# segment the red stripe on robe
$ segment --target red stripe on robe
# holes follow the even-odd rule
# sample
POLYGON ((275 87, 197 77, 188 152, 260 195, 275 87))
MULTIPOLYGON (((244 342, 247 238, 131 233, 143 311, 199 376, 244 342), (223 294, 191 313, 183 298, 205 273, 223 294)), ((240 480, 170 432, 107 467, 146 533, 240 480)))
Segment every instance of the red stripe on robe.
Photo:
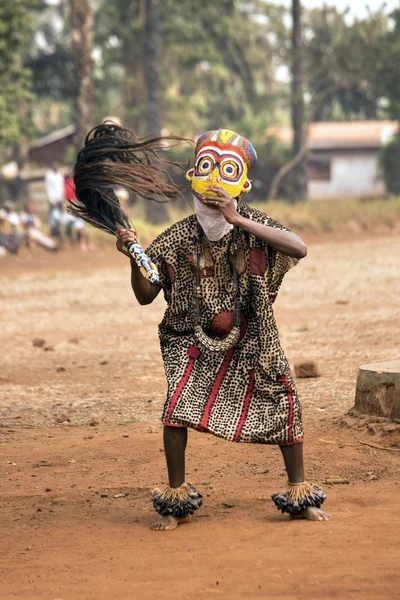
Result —
POLYGON ((199 427, 207 430, 212 411, 217 397, 225 376, 230 364, 234 350, 232 347, 226 354, 222 363, 218 371, 215 379, 207 402, 204 408, 201 420, 200 419, 199 427))
POLYGON ((278 379, 284 386, 287 393, 288 402, 289 406, 288 423, 288 440, 287 444, 292 446, 294 437, 293 432, 294 405, 293 398, 293 391, 287 375, 283 375, 278 379))
POLYGON ((233 441, 238 442, 240 441, 241 434, 247 419, 248 414, 252 397, 252 395, 255 383, 255 378, 254 371, 252 371, 249 376, 249 381, 246 392, 242 407, 239 421, 237 425, 233 440, 233 441))
POLYGON ((190 346, 187 351, 189 358, 187 363, 182 377, 178 384, 170 401, 167 413, 165 418, 163 422, 166 425, 168 425, 173 413, 180 398, 187 384, 193 370, 196 359, 200 356, 200 350, 195 346, 190 346))

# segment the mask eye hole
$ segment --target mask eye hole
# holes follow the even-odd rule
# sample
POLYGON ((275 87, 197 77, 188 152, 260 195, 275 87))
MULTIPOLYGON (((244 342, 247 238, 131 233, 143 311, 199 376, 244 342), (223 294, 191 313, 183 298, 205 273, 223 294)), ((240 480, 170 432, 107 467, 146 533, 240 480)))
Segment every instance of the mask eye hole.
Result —
POLYGON ((233 160, 227 160, 229 161, 224 161, 221 166, 221 176, 228 180, 235 180, 240 176, 241 172, 240 165, 233 160))
POLYGON ((205 156, 200 158, 196 165, 196 174, 200 175, 207 175, 211 172, 212 172, 214 166, 214 162, 212 158, 208 156, 205 156))

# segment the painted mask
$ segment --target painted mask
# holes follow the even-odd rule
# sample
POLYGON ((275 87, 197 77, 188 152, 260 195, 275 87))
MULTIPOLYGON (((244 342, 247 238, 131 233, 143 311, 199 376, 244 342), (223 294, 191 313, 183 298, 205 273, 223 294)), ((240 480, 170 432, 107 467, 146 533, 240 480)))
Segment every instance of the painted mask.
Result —
POLYGON ((234 198, 238 198, 243 193, 251 191, 251 182, 248 178, 248 172, 256 165, 257 155, 253 146, 249 141, 233 131, 222 129, 204 132, 198 139, 195 150, 195 166, 187 172, 186 177, 190 182, 194 195, 200 198, 207 193, 213 196, 212 192, 206 192, 210 186, 219 185, 234 198))

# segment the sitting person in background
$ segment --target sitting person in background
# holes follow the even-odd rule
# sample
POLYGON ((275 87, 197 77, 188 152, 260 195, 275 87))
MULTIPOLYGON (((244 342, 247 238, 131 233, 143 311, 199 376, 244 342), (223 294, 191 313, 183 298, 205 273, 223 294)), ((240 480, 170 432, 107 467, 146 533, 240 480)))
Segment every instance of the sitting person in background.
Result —
POLYGON ((20 220, 24 229, 25 237, 25 243, 29 248, 32 241, 36 244, 49 251, 54 251, 58 250, 58 244, 52 239, 41 231, 42 226, 41 219, 34 212, 34 205, 31 199, 24 204, 24 210, 20 215, 20 220))
POLYGON ((4 208, 0 212, 0 246, 12 254, 17 254, 20 248, 22 239, 21 232, 21 222, 18 213, 15 211, 14 204, 9 201, 4 204, 4 208))

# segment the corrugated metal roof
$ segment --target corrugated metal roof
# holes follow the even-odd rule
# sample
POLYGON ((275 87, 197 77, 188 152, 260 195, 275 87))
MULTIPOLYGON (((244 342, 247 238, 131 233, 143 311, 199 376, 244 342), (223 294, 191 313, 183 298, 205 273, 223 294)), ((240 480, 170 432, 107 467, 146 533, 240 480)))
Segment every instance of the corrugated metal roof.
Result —
POLYGON ((33 150, 39 148, 41 148, 57 141, 65 138, 70 136, 74 134, 76 129, 74 125, 70 125, 58 130, 53 132, 30 143, 29 146, 29 150, 33 150))
MULTIPOLYGON (((317 122, 310 125, 308 135, 308 147, 312 150, 323 149, 327 150, 334 149, 369 148, 379 148, 386 144, 390 139, 398 130, 398 122, 386 120, 380 121, 362 121, 340 122, 317 122)), ((276 137, 281 143, 290 144, 293 138, 293 132, 290 126, 277 127, 270 127, 267 131, 267 135, 276 137)))

